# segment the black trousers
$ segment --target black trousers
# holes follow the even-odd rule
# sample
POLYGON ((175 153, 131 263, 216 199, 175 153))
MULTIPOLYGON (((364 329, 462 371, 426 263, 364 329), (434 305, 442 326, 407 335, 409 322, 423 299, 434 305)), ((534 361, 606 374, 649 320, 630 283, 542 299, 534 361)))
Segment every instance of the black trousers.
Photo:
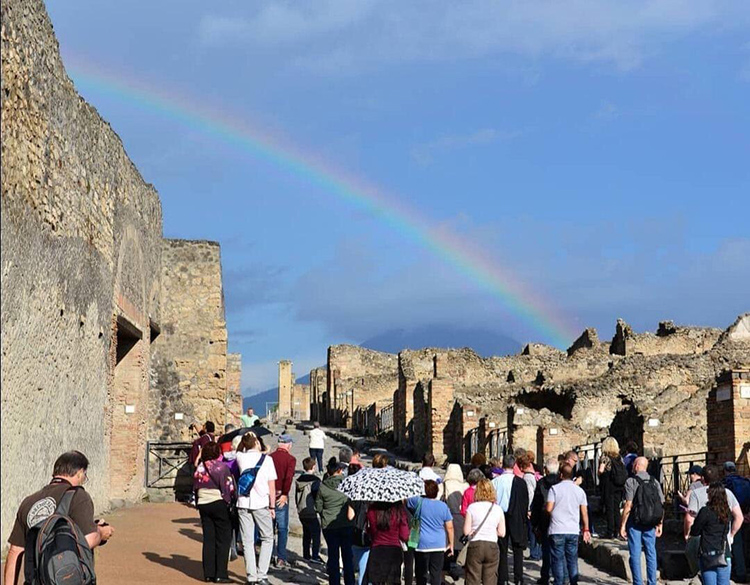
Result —
POLYGON ((413 548, 408 548, 404 551, 403 568, 403 577, 405 585, 413 585, 414 570, 415 556, 415 552, 413 548))
POLYGON ((620 511, 620 504, 623 498, 623 494, 622 490, 606 490, 603 495, 606 524, 606 529, 608 536, 612 537, 616 536, 619 532, 621 518, 620 511))
POLYGON ((300 519, 303 530, 303 558, 308 559, 312 558, 319 559, 319 555, 321 540, 321 527, 318 518, 310 519, 300 519))
POLYGON ((445 554, 443 551, 431 552, 422 552, 416 551, 415 557, 416 585, 441 585, 442 581, 442 572, 445 554))
POLYGON ((232 523, 228 506, 223 500, 206 504, 198 505, 203 533, 202 564, 205 578, 216 579, 228 578, 228 568, 229 552, 232 535, 232 523))
POLYGON ((525 546, 512 542, 509 536, 498 539, 499 553, 500 553, 498 573, 498 583, 503 585, 509 582, 508 552, 510 547, 513 554, 513 582, 517 584, 523 582, 523 572, 524 568, 523 563, 523 553, 525 546))

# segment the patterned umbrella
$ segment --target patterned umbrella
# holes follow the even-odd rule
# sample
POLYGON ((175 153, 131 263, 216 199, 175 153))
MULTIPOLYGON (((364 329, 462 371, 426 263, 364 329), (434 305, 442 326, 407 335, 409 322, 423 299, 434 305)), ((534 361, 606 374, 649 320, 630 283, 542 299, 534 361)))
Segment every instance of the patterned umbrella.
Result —
POLYGON ((404 471, 390 467, 384 468, 366 468, 344 479, 337 489, 354 501, 385 502, 394 502, 415 496, 424 495, 424 482, 415 473, 404 471))

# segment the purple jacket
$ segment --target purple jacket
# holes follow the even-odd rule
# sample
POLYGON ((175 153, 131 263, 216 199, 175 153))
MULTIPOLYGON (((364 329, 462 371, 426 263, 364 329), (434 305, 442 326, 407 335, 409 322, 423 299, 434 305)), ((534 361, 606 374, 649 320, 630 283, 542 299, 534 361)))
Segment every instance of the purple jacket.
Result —
POLYGON ((219 489, 224 500, 227 504, 231 504, 236 498, 236 490, 235 481, 226 463, 219 460, 211 460, 204 463, 200 463, 194 474, 194 482, 193 486, 195 491, 202 489, 219 489))

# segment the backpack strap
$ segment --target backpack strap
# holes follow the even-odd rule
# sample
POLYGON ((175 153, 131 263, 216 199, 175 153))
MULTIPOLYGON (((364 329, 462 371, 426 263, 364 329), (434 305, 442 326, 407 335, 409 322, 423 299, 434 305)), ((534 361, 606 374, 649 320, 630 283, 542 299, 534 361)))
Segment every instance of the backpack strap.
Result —
POLYGON ((56 509, 55 514, 63 516, 69 516, 70 509, 72 502, 72 500, 75 495, 78 488, 76 487, 72 487, 65 492, 61 500, 56 509))

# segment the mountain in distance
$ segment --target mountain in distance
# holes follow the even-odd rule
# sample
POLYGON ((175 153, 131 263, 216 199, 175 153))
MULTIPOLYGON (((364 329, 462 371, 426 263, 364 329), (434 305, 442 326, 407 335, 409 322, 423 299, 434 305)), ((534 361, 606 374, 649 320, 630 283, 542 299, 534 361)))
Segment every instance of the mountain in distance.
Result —
POLYGON ((418 349, 428 347, 460 348, 469 347, 482 357, 499 356, 518 353, 522 348, 522 344, 516 340, 501 333, 479 328, 459 328, 447 325, 429 325, 410 329, 393 329, 377 335, 361 343, 361 346, 369 349, 391 353, 397 353, 404 349, 418 349))

